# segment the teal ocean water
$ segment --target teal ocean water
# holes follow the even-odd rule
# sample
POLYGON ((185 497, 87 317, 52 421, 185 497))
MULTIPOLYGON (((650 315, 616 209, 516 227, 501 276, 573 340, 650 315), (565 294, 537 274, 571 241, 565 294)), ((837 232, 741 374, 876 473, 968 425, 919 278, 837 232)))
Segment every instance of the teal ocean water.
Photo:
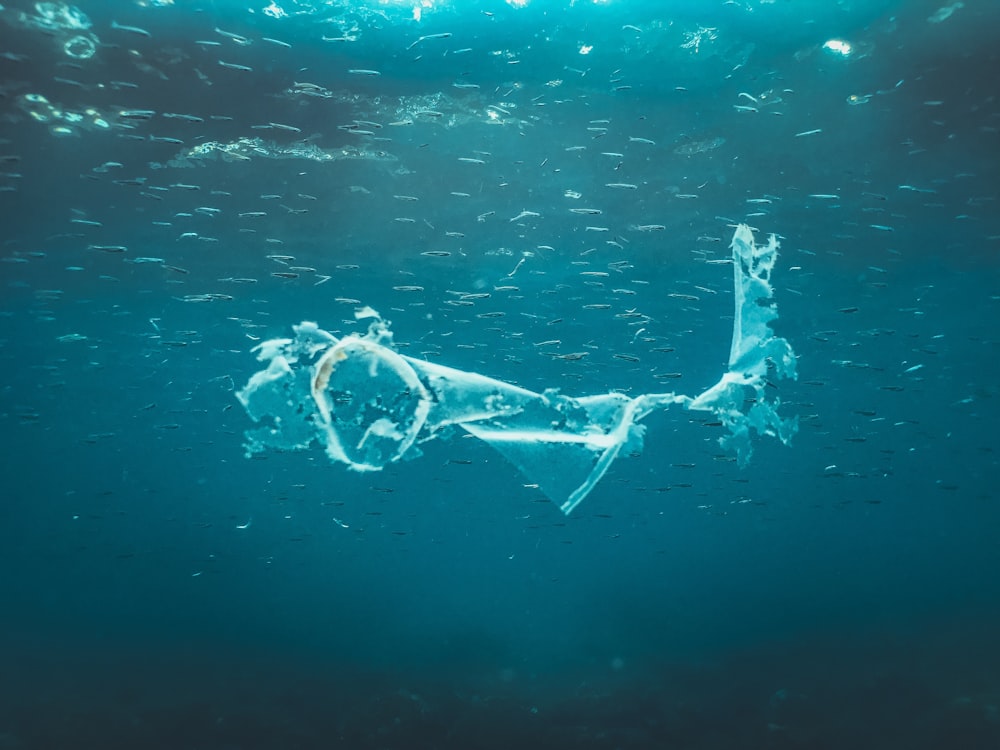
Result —
MULTIPOLYGON (((1000 747, 1000 517, 997 449, 1000 295, 998 5, 987 0, 551 2, 92 0, 70 4, 0 1, 0 441, 0 749, 482 748, 984 750, 1000 747), (302 417, 316 432, 301 450, 247 443, 255 423, 236 395, 263 366, 253 350, 309 320, 338 338, 367 331, 367 307, 391 323, 395 352, 411 360, 484 376, 495 383, 462 407, 492 409, 515 387, 558 404, 522 449, 456 425, 427 428, 376 471, 356 471, 324 450, 321 412, 302 417), (559 398, 672 392, 693 397, 747 366, 729 355, 736 327, 731 241, 738 226, 781 243, 760 312, 793 351, 797 378, 781 377, 771 356, 727 414, 674 407, 644 416, 644 445, 631 440, 569 515, 550 497, 609 436, 559 398), (766 403, 798 428, 794 435, 754 434, 746 465, 719 439, 766 403), (554 434, 583 437, 581 445, 553 447, 554 434)), ((359 405, 349 455, 394 443, 414 424, 393 416, 421 386, 381 387, 387 358, 328 393, 338 426, 359 405)), ((455 416, 462 387, 428 394, 429 419, 455 416)), ((296 391, 314 409, 309 368, 296 391)))

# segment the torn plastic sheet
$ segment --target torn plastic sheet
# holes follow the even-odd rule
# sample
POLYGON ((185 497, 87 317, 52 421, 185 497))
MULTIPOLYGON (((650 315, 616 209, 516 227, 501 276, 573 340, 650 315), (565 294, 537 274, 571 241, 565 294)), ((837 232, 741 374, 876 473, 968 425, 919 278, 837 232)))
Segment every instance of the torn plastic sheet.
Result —
POLYGON ((775 336, 769 324, 778 317, 769 278, 777 256, 778 243, 773 234, 765 246, 756 246, 750 227, 739 225, 732 239, 735 315, 729 366, 717 384, 697 396, 657 393, 630 397, 618 392, 584 397, 569 397, 551 388, 541 394, 495 379, 402 355, 394 349, 389 325, 368 307, 356 313, 359 319, 373 319, 366 334, 338 338, 307 321, 293 327, 295 338, 269 340, 254 348, 259 360, 268 364, 236 395, 258 427, 247 432, 247 456, 270 449, 305 450, 319 444, 332 460, 359 471, 376 471, 399 459, 419 455, 419 444, 460 429, 486 442, 503 455, 567 514, 587 496, 622 450, 641 450, 644 427, 637 422, 651 412, 677 405, 687 409, 713 412, 729 430, 721 445, 735 451, 742 465, 751 457, 753 433, 774 436, 787 445, 797 428, 797 420, 779 417, 780 399, 766 385, 775 378, 796 378, 794 350, 786 340, 775 336))

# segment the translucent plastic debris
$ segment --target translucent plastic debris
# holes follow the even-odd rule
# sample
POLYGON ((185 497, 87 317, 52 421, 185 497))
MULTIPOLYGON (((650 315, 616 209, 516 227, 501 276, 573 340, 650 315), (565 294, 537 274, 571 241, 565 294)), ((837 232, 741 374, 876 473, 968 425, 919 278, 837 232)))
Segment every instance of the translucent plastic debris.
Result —
POLYGON ((778 241, 772 234, 766 245, 757 248, 750 228, 739 224, 732 240, 735 303, 734 326, 728 369, 719 382, 687 404, 687 408, 714 411, 729 429, 730 434, 719 440, 723 446, 735 450, 741 465, 745 465, 752 453, 751 429, 761 435, 777 436, 786 445, 797 430, 797 418, 783 419, 776 413, 781 400, 776 396, 772 399, 765 389, 770 379, 797 378, 795 353, 787 340, 774 335, 769 324, 778 317, 770 280, 770 275, 777 257, 778 241))
POLYGON ((306 450, 319 445, 332 460, 358 471, 375 471, 401 459, 419 455, 419 444, 460 431, 470 433, 500 452, 567 514, 587 496, 622 450, 641 450, 644 427, 637 422, 653 411, 673 406, 711 412, 729 429, 721 444, 735 451, 742 465, 752 454, 752 433, 775 436, 787 445, 797 428, 796 421, 778 416, 779 399, 766 386, 770 380, 795 376, 795 355, 788 341, 774 335, 769 324, 778 317, 769 280, 779 246, 773 234, 765 246, 756 247, 750 228, 740 224, 733 237, 735 320, 728 368, 717 384, 697 396, 657 393, 630 397, 618 392, 573 398, 553 389, 538 393, 495 379, 402 355, 394 349, 389 325, 368 307, 356 313, 358 318, 372 320, 366 333, 338 338, 307 321, 293 327, 295 337, 262 342, 254 350, 266 368, 254 374, 237 396, 258 427, 246 432, 248 456, 271 449, 306 450))

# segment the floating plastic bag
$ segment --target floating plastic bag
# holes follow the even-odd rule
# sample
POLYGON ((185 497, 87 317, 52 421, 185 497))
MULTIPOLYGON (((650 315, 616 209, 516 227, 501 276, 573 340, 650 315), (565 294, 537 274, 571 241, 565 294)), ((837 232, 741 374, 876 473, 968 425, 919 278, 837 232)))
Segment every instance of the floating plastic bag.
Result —
POLYGON ((629 397, 618 392, 573 398, 551 389, 539 394, 498 380, 402 355, 394 349, 388 325, 369 307, 358 312, 358 319, 372 318, 367 334, 338 338, 307 321, 293 327, 295 338, 265 341, 254 349, 260 361, 269 363, 236 394, 253 420, 263 425, 247 432, 247 456, 273 448, 299 451, 322 445, 331 459, 358 471, 378 471, 388 464, 419 453, 418 444, 461 428, 500 452, 567 514, 586 497, 622 450, 641 450, 644 427, 637 422, 652 411, 676 405, 688 409, 714 412, 730 432, 720 443, 736 452, 741 465, 752 455, 751 431, 776 437, 787 444, 798 427, 795 420, 778 417, 779 399, 764 391, 768 378, 795 377, 795 354, 786 339, 775 337, 769 323, 778 317, 769 280, 779 244, 773 234, 765 246, 758 248, 747 225, 738 226, 732 241, 736 309, 729 367, 717 384, 695 397, 670 393, 629 397))

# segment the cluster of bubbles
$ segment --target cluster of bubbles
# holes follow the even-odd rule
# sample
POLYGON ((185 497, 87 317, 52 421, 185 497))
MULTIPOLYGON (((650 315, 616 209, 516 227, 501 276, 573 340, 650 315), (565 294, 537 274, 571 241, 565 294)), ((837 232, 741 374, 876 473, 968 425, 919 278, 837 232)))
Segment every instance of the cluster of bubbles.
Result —
POLYGON ((384 151, 348 146, 332 149, 323 149, 313 144, 303 141, 291 144, 280 144, 258 138, 242 137, 234 141, 225 143, 213 141, 203 143, 183 151, 166 164, 171 167, 192 167, 199 160, 220 158, 224 161, 248 161, 253 158, 280 159, 301 159, 320 162, 328 162, 346 160, 383 161, 396 161, 396 157, 384 151))
POLYGON ((39 2, 34 4, 34 12, 21 12, 16 18, 15 23, 27 28, 43 31, 53 35, 65 54, 73 59, 84 60, 92 58, 96 52, 100 40, 88 30, 93 26, 88 16, 76 7, 64 3, 50 2, 39 2))
POLYGON ((76 134, 77 128, 103 130, 109 129, 112 125, 97 109, 89 107, 80 112, 67 110, 51 102, 41 94, 30 93, 19 97, 18 104, 30 117, 36 121, 49 124, 50 132, 57 136, 67 136, 76 134))

